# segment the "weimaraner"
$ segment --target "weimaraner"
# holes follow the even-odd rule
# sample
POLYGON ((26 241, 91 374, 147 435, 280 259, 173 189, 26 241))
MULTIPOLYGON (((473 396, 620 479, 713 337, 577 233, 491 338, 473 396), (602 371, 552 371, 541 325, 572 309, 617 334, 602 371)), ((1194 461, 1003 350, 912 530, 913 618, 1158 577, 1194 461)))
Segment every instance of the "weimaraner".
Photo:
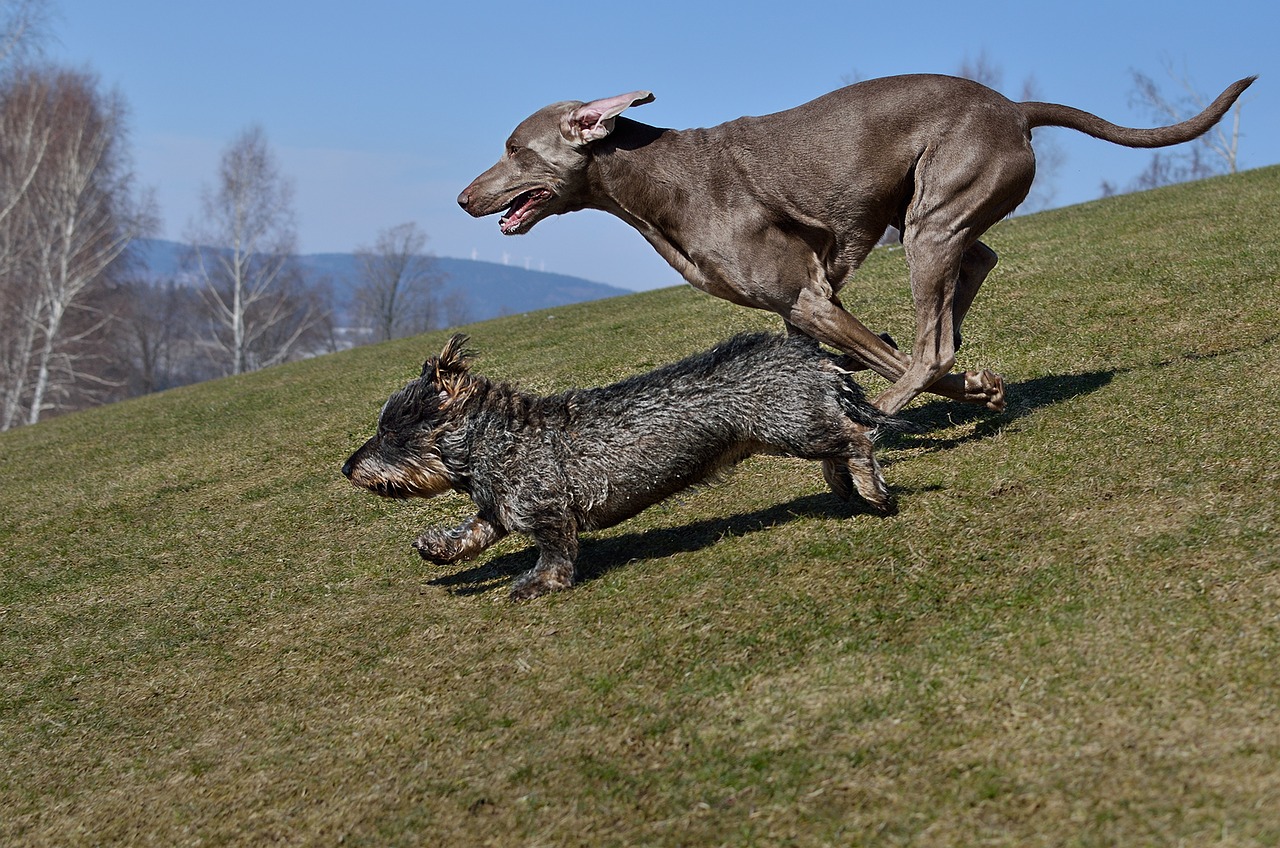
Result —
POLYGON ((844 351, 893 383, 875 402, 892 415, 923 390, 1000 410, 1005 406, 1003 380, 991 371, 952 373, 963 319, 998 256, 978 238, 1026 198, 1036 170, 1030 130, 1044 126, 1068 127, 1128 147, 1162 147, 1192 140, 1212 128, 1256 77, 1236 81, 1199 115, 1176 125, 1150 129, 1123 128, 1076 108, 1043 102, 1013 102, 977 82, 945 76, 909 75, 864 81, 835 91, 798 107, 762 117, 745 117, 706 129, 659 129, 620 116, 626 108, 651 102, 654 95, 643 90, 591 102, 565 101, 540 109, 516 127, 500 160, 459 194, 460 206, 476 218, 507 210, 499 225, 505 235, 523 234, 546 216, 588 208, 610 212, 636 228, 691 285, 730 302, 778 312, 791 332, 803 333, 844 351), (844 309, 836 294, 891 224, 900 230, 908 264, 916 321, 916 340, 908 357, 844 309))

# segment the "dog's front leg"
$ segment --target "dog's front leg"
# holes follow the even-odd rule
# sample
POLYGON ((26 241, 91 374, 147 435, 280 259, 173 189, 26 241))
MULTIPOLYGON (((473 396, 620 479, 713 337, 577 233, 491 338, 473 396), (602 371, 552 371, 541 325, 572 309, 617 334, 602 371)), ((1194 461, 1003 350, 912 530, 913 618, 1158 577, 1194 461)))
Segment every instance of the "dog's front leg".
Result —
POLYGON ((532 599, 551 592, 567 589, 574 585, 575 573, 574 561, 578 550, 578 539, 576 529, 570 527, 541 528, 531 534, 538 547, 540 555, 536 567, 516 578, 509 597, 515 601, 532 599))
POLYGON ((467 519, 455 528, 427 530, 414 541, 413 545, 423 559, 439 565, 470 559, 505 536, 506 531, 477 515, 467 519))

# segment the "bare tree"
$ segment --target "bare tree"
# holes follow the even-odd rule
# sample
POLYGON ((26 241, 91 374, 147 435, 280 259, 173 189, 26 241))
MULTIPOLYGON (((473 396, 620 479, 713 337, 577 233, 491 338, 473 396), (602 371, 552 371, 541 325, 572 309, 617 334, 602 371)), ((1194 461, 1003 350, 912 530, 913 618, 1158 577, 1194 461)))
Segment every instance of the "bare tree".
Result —
POLYGON ((443 295, 440 299, 440 305, 442 309, 442 318, 438 323, 438 327, 455 327, 471 321, 471 311, 464 292, 455 289, 443 295))
POLYGON ((31 233, 23 231, 29 217, 15 214, 39 169, 52 134, 52 122, 37 119, 44 112, 26 100, 39 100, 39 93, 18 84, 7 74, 13 64, 39 51, 48 11, 44 0, 3 0, 0 4, 0 73, 6 74, 0 94, 0 429, 7 429, 20 419, 26 401, 32 356, 36 343, 36 288, 28 276, 19 272, 20 249, 31 243, 31 233))
MULTIPOLYGON (((1242 109, 1245 101, 1241 99, 1231 108, 1231 121, 1222 121, 1202 137, 1174 151, 1156 153, 1147 169, 1134 181, 1133 188, 1139 190, 1226 173, 1237 173, 1242 109)), ((1159 123, 1178 123, 1204 110, 1213 99, 1200 91, 1185 68, 1180 73, 1167 58, 1163 63, 1164 74, 1174 83, 1176 94, 1166 94, 1153 78, 1137 70, 1131 70, 1134 85, 1129 102, 1159 123)))
POLYGON ((280 171, 262 128, 255 125, 244 131, 225 151, 219 165, 218 186, 204 191, 202 224, 192 226, 189 236, 195 273, 201 279, 215 329, 211 339, 226 373, 237 374, 279 363, 297 355, 325 317, 321 306, 299 297, 302 284, 293 259, 295 247, 291 184, 280 171))
POLYGON ((6 67, 40 54, 42 45, 47 33, 50 11, 47 0, 0 0, 0 67, 6 67))
POLYGON ((359 267, 360 281, 354 293, 355 311, 362 325, 369 327, 373 340, 380 341, 425 332, 436 324, 443 309, 437 294, 443 276, 436 270, 434 258, 424 252, 427 236, 414 221, 381 230, 373 247, 358 247, 355 253, 359 267))
MULTIPOLYGON (((136 233, 136 221, 123 212, 132 179, 123 162, 124 105, 118 96, 101 97, 96 90, 96 81, 81 73, 63 72, 53 80, 54 116, 59 124, 43 176, 33 184, 40 230, 39 245, 44 254, 36 269, 46 307, 28 422, 35 424, 45 406, 45 397, 55 379, 55 358, 68 311, 120 256, 136 233)), ((89 374, 78 373, 75 359, 64 357, 59 365, 64 385, 89 374)), ((102 324, 97 322, 82 333, 91 333, 102 324)), ((79 341, 83 335, 68 340, 79 341)))
POLYGON ((132 179, 124 149, 124 106, 118 95, 100 95, 95 78, 85 72, 49 68, 21 70, 8 82, 3 100, 4 128, 16 127, 16 140, 3 138, 5 174, 16 181, 0 190, 0 289, 4 290, 2 314, 5 328, 14 335, 4 348, 4 398, 0 413, 0 429, 11 427, 24 415, 27 423, 35 423, 46 410, 64 403, 72 386, 101 380, 83 359, 84 343, 104 327, 106 316, 87 318, 94 292, 148 216, 135 213, 130 196, 132 179))
POLYGON ((32 261, 35 238, 34 220, 26 210, 19 210, 43 162, 53 132, 53 122, 46 119, 44 87, 11 81, 0 91, 0 394, 0 430, 7 429, 19 421, 28 402, 31 371, 42 307, 39 289, 26 267, 32 261))
POLYGON ((1203 146, 1193 142, 1189 150, 1184 152, 1162 152, 1153 154, 1146 168, 1129 183, 1128 191, 1144 191, 1178 183, 1207 178, 1220 172, 1212 161, 1205 157, 1203 146))
POLYGON ((115 319, 115 359, 122 365, 128 396, 144 394, 194 382, 214 376, 202 367, 208 360, 198 353, 199 319, 202 309, 200 293, 191 287, 180 285, 173 281, 149 281, 141 275, 130 275, 116 288, 111 312, 115 319))

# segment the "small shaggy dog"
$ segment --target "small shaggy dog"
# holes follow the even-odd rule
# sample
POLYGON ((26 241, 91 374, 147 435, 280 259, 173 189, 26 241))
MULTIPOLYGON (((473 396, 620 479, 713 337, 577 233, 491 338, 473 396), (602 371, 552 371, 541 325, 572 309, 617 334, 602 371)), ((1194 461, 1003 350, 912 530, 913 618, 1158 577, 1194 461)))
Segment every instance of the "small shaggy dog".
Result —
POLYGON ((469 559, 512 531, 531 535, 541 553, 535 568, 515 580, 511 599, 524 600, 573 586, 579 532, 611 526, 692 485, 712 479, 753 453, 766 453, 821 460, 826 483, 845 500, 855 490, 876 512, 890 513, 894 506, 872 452, 874 428, 911 429, 905 422, 885 415, 866 401, 844 358, 825 352, 807 337, 746 333, 698 355, 604 387, 538 397, 470 373, 466 335, 458 334, 424 364, 421 376, 390 397, 381 411, 377 432, 347 460, 342 470, 353 484, 389 498, 431 497, 451 489, 469 495, 479 511, 456 528, 428 530, 413 543, 423 558, 439 565, 469 559))

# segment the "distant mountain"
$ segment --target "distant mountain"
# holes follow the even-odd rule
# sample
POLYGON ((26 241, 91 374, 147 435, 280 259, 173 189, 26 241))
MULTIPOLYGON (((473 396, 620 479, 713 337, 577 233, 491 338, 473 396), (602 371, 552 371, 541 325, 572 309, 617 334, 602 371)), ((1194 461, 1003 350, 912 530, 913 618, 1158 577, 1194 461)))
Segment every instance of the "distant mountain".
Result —
MULTIPOLYGON (((436 269, 445 276, 442 295, 458 294, 465 304, 467 321, 475 321, 568 304, 634 293, 629 290, 571 276, 482 261, 435 257, 436 269)), ((353 254, 325 253, 301 255, 296 259, 310 282, 327 282, 332 288, 340 321, 347 316, 352 294, 360 282, 357 261, 353 254)), ((189 249, 186 245, 160 239, 144 239, 136 242, 138 256, 145 262, 148 276, 153 279, 181 279, 185 277, 184 261, 189 249)))

